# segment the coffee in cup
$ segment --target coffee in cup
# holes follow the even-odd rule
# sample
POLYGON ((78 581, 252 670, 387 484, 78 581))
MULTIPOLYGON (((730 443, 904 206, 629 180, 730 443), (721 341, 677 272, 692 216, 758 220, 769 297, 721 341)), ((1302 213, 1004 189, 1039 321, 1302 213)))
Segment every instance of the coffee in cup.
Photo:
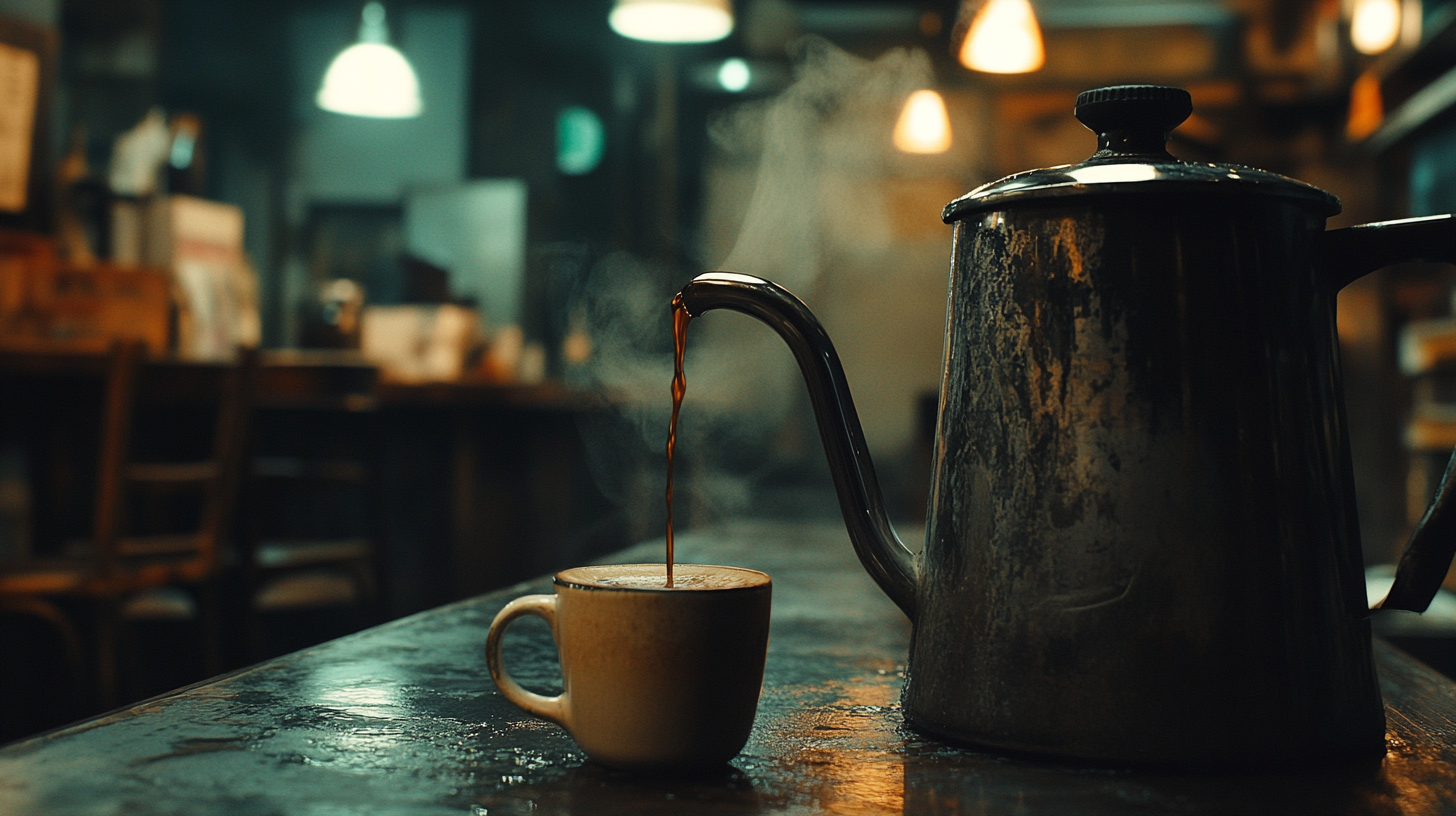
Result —
POLYGON ((574 567, 554 576, 554 594, 525 596, 505 606, 491 624, 485 650, 490 674, 506 699, 530 713, 563 726, 590 758, 608 766, 633 771, 722 765, 743 749, 751 730, 761 687, 769 632, 771 580, 765 573, 734 567, 676 564, 670 588, 663 563, 574 567), (559 652, 564 686, 563 694, 551 698, 525 690, 512 679, 501 662, 501 638, 511 621, 524 615, 538 615, 550 624, 559 652))

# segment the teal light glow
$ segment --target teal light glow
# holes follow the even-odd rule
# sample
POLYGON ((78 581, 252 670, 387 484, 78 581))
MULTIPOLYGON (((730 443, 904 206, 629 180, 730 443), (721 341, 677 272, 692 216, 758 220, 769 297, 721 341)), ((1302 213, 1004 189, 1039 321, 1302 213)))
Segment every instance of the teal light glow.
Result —
POLYGON ((750 68, 744 60, 737 58, 732 58, 723 62, 717 74, 718 81, 721 87, 727 91, 736 93, 745 90, 751 82, 752 76, 750 68))
POLYGON ((557 168, 564 175, 582 175, 592 172, 600 163, 604 149, 604 128, 600 119, 594 111, 581 106, 568 106, 559 113, 557 121, 557 168))

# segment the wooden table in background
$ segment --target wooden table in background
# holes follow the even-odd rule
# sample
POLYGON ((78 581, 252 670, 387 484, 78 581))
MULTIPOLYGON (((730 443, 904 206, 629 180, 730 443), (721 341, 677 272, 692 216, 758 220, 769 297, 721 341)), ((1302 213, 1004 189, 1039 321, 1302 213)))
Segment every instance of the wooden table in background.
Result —
POLYGON ((569 390, 555 383, 526 386, 474 381, 403 383, 387 381, 358 352, 339 350, 266 351, 261 360, 258 404, 263 413, 307 422, 310 412, 370 412, 370 447, 377 479, 387 616, 393 617, 468 597, 626 546, 631 529, 621 509, 602 495, 591 474, 579 424, 608 409, 608 400, 600 393, 569 390))

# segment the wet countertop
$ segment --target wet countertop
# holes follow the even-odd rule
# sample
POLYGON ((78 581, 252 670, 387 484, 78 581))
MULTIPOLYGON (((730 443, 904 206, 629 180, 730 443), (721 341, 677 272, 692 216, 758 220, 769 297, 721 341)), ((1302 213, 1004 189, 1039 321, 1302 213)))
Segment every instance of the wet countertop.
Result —
MULTIPOLYGON (((531 719, 503 700, 489 681, 481 654, 487 623, 510 598, 549 588, 545 579, 429 611, 0 749, 0 814, 385 814, 706 813, 1456 813, 1456 685, 1387 645, 1376 643, 1388 713, 1390 751, 1381 763, 1295 771, 1199 773, 1089 767, 1006 756, 943 744, 904 727, 897 705, 910 626, 858 567, 843 529, 829 524, 738 523, 679 538, 683 559, 765 569, 775 580, 773 625, 765 686, 753 735, 745 751, 720 773, 693 779, 632 777, 590 764, 559 727, 531 719)), ((536 620, 518 622, 506 641, 506 661, 522 684, 543 692, 560 682, 548 630, 536 620)), ((657 560, 660 548, 652 543, 620 554, 618 560, 657 560)))

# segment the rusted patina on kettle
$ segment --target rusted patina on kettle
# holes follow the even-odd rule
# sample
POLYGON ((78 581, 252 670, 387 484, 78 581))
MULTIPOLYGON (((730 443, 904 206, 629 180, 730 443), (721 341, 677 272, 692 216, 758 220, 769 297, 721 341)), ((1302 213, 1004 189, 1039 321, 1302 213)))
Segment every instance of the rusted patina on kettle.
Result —
MULTIPOLYGON (((1379 755, 1384 749, 1384 715, 1373 667, 1334 321, 1336 293, 1351 280, 1388 263, 1412 259, 1456 260, 1456 223, 1448 216, 1325 232, 1325 219, 1340 210, 1336 198, 1308 185, 1251 168, 1181 162, 1165 152, 1165 138, 1192 110, 1182 90, 1136 85, 1083 93, 1076 115, 1100 135, 1098 152, 1083 164, 1021 173, 979 188, 947 206, 944 219, 954 225, 944 364, 925 548, 913 557, 889 526, 844 375, 828 338, 803 303, 770 282, 729 272, 701 276, 681 291, 692 315, 723 307, 747 313, 773 326, 791 346, 805 374, 851 538, 868 570, 915 623, 903 702, 907 721, 938 736, 1001 748, 1116 762, 1219 764, 1379 755)), ((1456 543, 1444 488, 1412 545, 1390 603, 1423 610, 1456 543)))

